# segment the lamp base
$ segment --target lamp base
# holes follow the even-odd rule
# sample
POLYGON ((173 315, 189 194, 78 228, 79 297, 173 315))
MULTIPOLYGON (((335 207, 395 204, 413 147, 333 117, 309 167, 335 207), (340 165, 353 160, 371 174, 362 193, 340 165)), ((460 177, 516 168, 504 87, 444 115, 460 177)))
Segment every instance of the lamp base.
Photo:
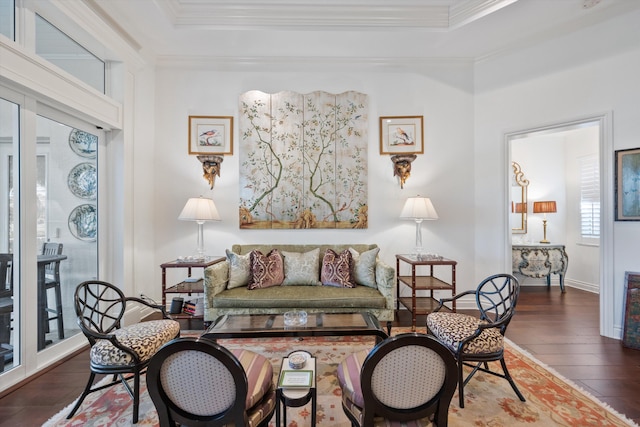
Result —
POLYGON ((538 243, 549 244, 550 242, 550 241, 545 239, 543 240, 542 240, 538 243))

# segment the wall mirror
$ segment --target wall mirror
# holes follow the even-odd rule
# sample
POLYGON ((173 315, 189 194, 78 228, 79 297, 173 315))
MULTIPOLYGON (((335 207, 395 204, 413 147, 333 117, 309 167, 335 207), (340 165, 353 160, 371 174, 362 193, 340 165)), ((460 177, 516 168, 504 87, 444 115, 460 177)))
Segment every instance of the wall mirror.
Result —
POLYGON ((510 220, 513 234, 527 234, 527 190, 529 182, 525 177, 520 165, 516 162, 512 162, 513 175, 511 181, 511 195, 510 220))

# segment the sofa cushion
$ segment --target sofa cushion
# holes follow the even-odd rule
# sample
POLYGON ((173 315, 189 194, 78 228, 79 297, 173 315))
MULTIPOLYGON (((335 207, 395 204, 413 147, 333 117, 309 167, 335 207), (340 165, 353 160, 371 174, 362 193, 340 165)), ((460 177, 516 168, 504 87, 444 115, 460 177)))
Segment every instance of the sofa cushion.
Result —
POLYGON ((349 289, 326 286, 308 286, 303 288, 295 286, 277 286, 269 288, 252 290, 241 288, 225 290, 218 294, 211 301, 211 308, 233 308, 244 309, 250 306, 257 314, 261 308, 265 313, 275 309, 284 308, 324 309, 339 308, 368 309, 384 309, 386 305, 386 299, 377 289, 361 286, 349 289))
POLYGON ((320 249, 318 248, 304 253, 294 252, 282 251, 282 255, 284 259, 284 270, 285 278, 281 285, 320 285, 319 275, 319 263, 320 249))
POLYGON ((323 259, 321 274, 321 279, 322 285, 329 286, 333 286, 347 288, 354 288, 356 285, 352 276, 352 256, 350 250, 345 250, 338 254, 331 249, 327 249, 323 259))
POLYGON ((352 248, 361 253, 379 247, 375 244, 292 244, 267 243, 263 244, 232 244, 231 251, 238 254, 247 254, 254 250, 258 250, 263 253, 267 253, 273 249, 278 249, 281 251, 304 253, 316 248, 320 248, 320 253, 318 261, 319 272, 321 270, 323 258, 327 249, 331 249, 338 253, 352 248))
POLYGON ((250 278, 250 254, 242 255, 236 254, 226 249, 227 260, 228 259, 230 267, 229 274, 229 280, 227 286, 228 289, 247 286, 250 278))
POLYGON ((377 288, 376 279, 376 264, 377 256, 380 250, 378 247, 361 253, 352 248, 349 248, 353 259, 353 271, 356 284, 377 288))
POLYGON ((251 268, 248 289, 266 288, 280 285, 284 279, 284 264, 282 256, 278 249, 272 249, 267 255, 263 255, 261 251, 252 251, 250 254, 250 262, 251 268))

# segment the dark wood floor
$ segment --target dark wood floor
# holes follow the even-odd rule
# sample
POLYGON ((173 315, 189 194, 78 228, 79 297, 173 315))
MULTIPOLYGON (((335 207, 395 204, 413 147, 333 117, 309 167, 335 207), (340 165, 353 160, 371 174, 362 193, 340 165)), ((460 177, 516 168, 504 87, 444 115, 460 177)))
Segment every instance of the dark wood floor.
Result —
MULTIPOLYGON (((516 315, 507 332, 507 337, 542 361, 635 422, 640 424, 640 351, 624 348, 619 341, 599 336, 598 310, 599 304, 597 295, 569 288, 564 296, 556 289, 549 291, 543 287, 527 287, 522 290, 516 315)), ((67 405, 82 392, 88 373, 88 352, 85 351, 0 399, 0 425, 39 426, 67 405)), ((395 326, 409 326, 411 320, 407 312, 403 311, 399 314, 395 326)), ((418 319, 418 325, 424 325, 424 315, 418 319)))

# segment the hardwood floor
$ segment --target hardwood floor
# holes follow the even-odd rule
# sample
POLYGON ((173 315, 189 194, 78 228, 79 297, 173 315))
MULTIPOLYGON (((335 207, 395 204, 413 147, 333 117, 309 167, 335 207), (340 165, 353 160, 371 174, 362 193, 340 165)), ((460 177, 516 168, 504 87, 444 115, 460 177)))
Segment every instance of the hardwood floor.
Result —
MULTIPOLYGON (((521 293, 516 314, 507 332, 507 337, 546 364, 578 385, 636 422, 640 422, 640 351, 628 349, 622 346, 620 341, 599 336, 598 296, 590 293, 569 288, 564 296, 556 289, 549 291, 543 287, 524 287, 521 293)), ((71 402, 81 393, 88 376, 88 352, 84 351, 4 397, 0 398, 0 426, 39 426, 71 402)), ((394 325, 399 326, 409 326, 411 320, 408 312, 401 311, 394 325)), ((419 316, 418 325, 424 325, 424 316, 419 316)))

